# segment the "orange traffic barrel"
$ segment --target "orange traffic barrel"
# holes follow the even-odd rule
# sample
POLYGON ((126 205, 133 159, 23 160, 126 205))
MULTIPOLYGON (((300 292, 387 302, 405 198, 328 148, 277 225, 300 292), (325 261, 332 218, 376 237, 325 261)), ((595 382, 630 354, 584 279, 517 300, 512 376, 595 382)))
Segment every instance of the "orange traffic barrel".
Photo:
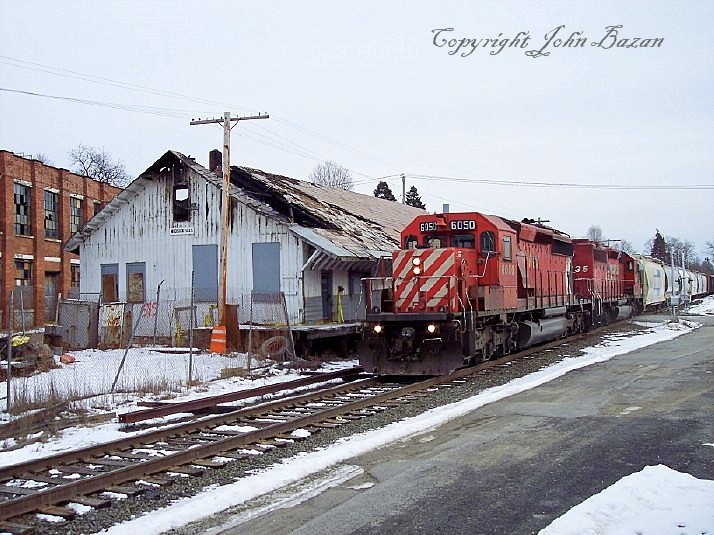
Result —
POLYGON ((225 354, 226 350, 226 326, 213 326, 209 348, 212 353, 216 353, 225 354))

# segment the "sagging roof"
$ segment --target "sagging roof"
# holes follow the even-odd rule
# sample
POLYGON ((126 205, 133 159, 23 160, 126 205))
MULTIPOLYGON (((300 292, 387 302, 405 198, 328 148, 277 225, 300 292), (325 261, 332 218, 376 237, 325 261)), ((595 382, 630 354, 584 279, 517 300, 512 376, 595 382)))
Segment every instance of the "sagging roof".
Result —
MULTIPOLYGON (((286 223, 292 232, 316 248, 309 267, 328 267, 338 262, 349 263, 351 268, 358 269, 378 258, 391 255, 392 250, 398 248, 400 231, 417 216, 424 214, 423 210, 391 201, 342 189, 316 185, 311 183, 246 167, 231 166, 231 197, 262 215, 286 223)), ((67 242, 65 249, 74 250, 113 214, 127 204, 144 189, 146 181, 158 177, 165 167, 179 161, 193 172, 222 190, 224 179, 177 151, 168 151, 110 202, 67 242)))

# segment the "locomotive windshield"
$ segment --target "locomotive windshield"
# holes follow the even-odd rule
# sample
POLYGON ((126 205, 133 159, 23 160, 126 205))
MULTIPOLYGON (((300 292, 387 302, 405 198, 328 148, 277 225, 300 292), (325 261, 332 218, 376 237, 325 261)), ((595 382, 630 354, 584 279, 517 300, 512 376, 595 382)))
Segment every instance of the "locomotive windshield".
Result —
POLYGON ((451 236, 451 247, 462 248, 475 248, 475 236, 472 234, 455 234, 451 236))

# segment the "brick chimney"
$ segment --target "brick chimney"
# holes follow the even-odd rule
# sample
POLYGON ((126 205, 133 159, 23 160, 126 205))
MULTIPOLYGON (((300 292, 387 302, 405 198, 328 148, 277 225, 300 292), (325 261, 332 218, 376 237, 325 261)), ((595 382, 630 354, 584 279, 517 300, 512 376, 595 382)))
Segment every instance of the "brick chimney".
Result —
POLYGON ((209 171, 210 171, 219 175, 222 175, 222 152, 216 149, 214 149, 209 152, 209 171))

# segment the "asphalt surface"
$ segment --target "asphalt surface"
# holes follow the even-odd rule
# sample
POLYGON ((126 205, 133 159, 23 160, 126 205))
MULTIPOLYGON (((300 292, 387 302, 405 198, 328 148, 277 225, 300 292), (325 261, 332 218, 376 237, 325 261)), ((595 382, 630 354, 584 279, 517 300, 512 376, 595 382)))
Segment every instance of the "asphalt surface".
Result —
POLYGON ((693 318, 706 325, 689 334, 566 374, 557 380, 484 407, 430 432, 350 460, 347 465, 361 468, 357 476, 297 505, 262 514, 240 524, 213 531, 224 534, 294 534, 298 535, 398 533, 483 534, 534 534, 576 505, 624 477, 649 465, 661 464, 702 479, 714 479, 714 448, 703 444, 714 442, 714 317, 693 318))

